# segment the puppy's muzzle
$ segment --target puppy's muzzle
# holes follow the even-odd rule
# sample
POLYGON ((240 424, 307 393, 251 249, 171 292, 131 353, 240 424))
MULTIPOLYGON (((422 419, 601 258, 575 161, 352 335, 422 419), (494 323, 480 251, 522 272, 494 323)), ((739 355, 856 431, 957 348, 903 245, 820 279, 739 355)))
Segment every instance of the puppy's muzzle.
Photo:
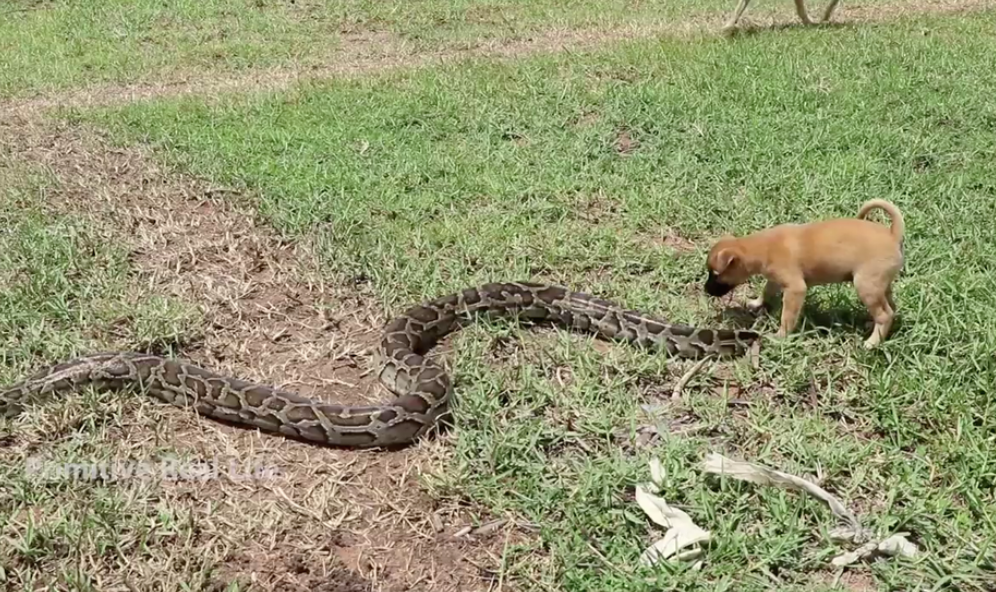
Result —
POLYGON ((735 286, 721 282, 711 269, 704 287, 707 294, 714 297, 720 297, 724 296, 734 289, 735 286))

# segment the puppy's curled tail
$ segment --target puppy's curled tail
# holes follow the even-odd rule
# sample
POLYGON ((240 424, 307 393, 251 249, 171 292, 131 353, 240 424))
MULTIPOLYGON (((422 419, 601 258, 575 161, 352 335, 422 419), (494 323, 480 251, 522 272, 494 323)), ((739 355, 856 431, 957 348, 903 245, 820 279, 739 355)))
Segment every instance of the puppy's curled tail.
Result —
POLYGON ((894 238, 899 242, 903 241, 905 227, 903 215, 895 205, 888 201, 880 199, 873 199, 864 203, 859 210, 857 217, 859 219, 865 219, 868 213, 875 209, 880 209, 886 212, 892 221, 891 232, 894 238))

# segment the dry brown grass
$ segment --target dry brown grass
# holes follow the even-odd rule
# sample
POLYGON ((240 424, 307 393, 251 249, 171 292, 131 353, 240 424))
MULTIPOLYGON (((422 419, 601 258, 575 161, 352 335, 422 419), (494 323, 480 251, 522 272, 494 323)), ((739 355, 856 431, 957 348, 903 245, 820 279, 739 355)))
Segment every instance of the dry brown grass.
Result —
MULTIPOLYGON (((87 445, 114 459, 153 459, 165 448, 192 459, 233 459, 240 463, 261 462, 280 468, 280 479, 249 483, 227 480, 130 484, 126 514, 141 519, 143 504, 154 503, 198 523, 193 537, 167 541, 146 559, 122 564, 91 549, 65 555, 64 569, 84 555, 96 562, 89 571, 101 574, 107 590, 151 578, 165 590, 184 582, 251 582, 263 590, 486 590, 508 528, 488 534, 483 541, 451 536, 475 521, 470 511, 432 499, 421 490, 418 476, 447 462, 445 437, 402 451, 387 453, 326 449, 216 423, 143 399, 118 398, 101 399, 110 428, 91 435, 87 445)), ((5 125, 6 153, 23 162, 45 167, 57 180, 49 204, 63 213, 88 216, 133 253, 134 281, 130 298, 137 302, 152 293, 167 294, 201 310, 203 323, 195 333, 183 336, 183 356, 216 369, 340 401, 370 402, 384 396, 366 367, 366 349, 375 343, 382 320, 358 288, 332 288, 323 282, 306 247, 287 244, 238 206, 239 199, 217 199, 220 189, 161 167, 139 148, 120 150, 110 147, 96 131, 23 120, 5 125)), ((78 401, 68 400, 29 413, 10 445, 0 451, 4 463, 16 467, 82 422, 89 412, 78 401)), ((126 314, 122 322, 96 338, 110 349, 142 347, 126 314)), ((93 500, 83 493, 60 499, 61 512, 83 511, 93 500)), ((56 508, 38 508, 45 521, 65 518, 56 508)))

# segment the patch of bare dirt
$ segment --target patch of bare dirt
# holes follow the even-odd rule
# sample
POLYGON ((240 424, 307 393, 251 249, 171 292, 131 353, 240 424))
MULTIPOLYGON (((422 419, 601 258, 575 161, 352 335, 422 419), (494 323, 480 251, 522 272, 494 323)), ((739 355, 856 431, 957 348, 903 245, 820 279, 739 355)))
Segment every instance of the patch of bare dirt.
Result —
MULTIPOLYGON (((452 535, 477 519, 473 511, 454 501, 435 499, 422 488, 418 477, 447 463, 450 449, 445 435, 406 450, 387 452, 329 449, 226 425, 148 400, 119 398, 99 412, 101 431, 91 450, 114 458, 153 459, 165 448, 192 459, 261 464, 278 470, 274 478, 163 482, 155 496, 174 513, 198 522, 197 537, 177 545, 166 545, 155 565, 165 562, 200 573, 208 563, 221 590, 228 581, 245 581, 254 589, 276 590, 467 591, 489 589, 507 538, 521 536, 513 523, 479 538, 452 535)), ((163 168, 141 148, 116 149, 96 131, 13 117, 0 125, 0 154, 26 164, 43 166, 57 182, 46 197, 51 207, 64 214, 87 216, 130 251, 135 271, 130 301, 163 294, 200 309, 203 324, 179 340, 179 355, 218 370, 329 400, 360 403, 386 398, 367 362, 384 320, 362 288, 333 286, 324 281, 306 245, 290 243, 256 220, 229 191, 163 168)), ((72 433, 92 411, 65 401, 62 414, 49 407, 29 412, 24 430, 0 454, 6 466, 22 464, 29 451, 46 448, 54 433, 72 433)), ((119 323, 93 339, 107 349, 144 348, 134 319, 124 310, 119 323)), ((155 566, 139 561, 125 565, 95 562, 100 580, 107 584, 134 580, 155 566)))
MULTIPOLYGON (((86 89, 67 92, 45 93, 35 97, 0 101, 0 116, 34 113, 56 107, 84 107, 118 105, 138 100, 169 96, 198 95, 208 96, 233 91, 279 90, 303 81, 374 74, 402 68, 414 68, 479 57, 513 58, 531 54, 586 50, 617 42, 663 35, 678 37, 706 34, 721 34, 721 27, 730 14, 723 12, 688 16, 679 21, 632 24, 612 28, 594 29, 553 29, 512 40, 485 40, 428 51, 418 51, 408 42, 387 32, 358 30, 345 35, 340 51, 328 57, 327 65, 308 67, 278 67, 234 74, 220 74, 211 71, 181 73, 170 79, 126 85, 96 85, 86 89)), ((883 22, 914 15, 967 13, 992 9, 996 4, 993 0, 941 0, 929 2, 922 1, 864 4, 841 4, 835 13, 832 26, 849 26, 857 24, 883 22)), ((770 17, 754 6, 742 19, 742 29, 750 32, 799 26, 793 11, 775 11, 770 17)))
POLYGON ((613 144, 616 151, 622 156, 626 156, 634 152, 639 147, 640 143, 628 130, 623 129, 618 131, 613 144))
POLYGON ((683 236, 675 230, 666 228, 662 228, 652 235, 645 233, 636 240, 650 247, 659 249, 662 248, 673 253, 689 253, 693 252, 698 248, 696 242, 689 238, 683 236))
POLYGON ((621 209, 621 205, 617 200, 606 194, 601 189, 593 193, 573 195, 569 204, 571 212, 576 219, 584 223, 599 226, 618 219, 621 209))
POLYGON ((864 571, 857 571, 852 569, 844 572, 838 576, 830 574, 821 575, 816 577, 814 583, 818 585, 827 586, 837 589, 849 592, 870 592, 879 589, 875 577, 871 574, 864 571))
POLYGON ((601 115, 597 111, 591 110, 586 110, 573 117, 570 121, 571 124, 579 127, 589 127, 595 124, 601 119, 601 115))

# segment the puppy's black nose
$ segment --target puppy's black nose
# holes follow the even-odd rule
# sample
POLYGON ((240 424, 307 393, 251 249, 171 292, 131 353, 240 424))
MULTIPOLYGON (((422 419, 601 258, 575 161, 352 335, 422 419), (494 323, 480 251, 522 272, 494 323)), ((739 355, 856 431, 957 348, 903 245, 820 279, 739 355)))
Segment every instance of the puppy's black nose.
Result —
POLYGON ((704 287, 707 294, 714 297, 722 297, 729 293, 734 287, 720 281, 711 271, 704 287))

